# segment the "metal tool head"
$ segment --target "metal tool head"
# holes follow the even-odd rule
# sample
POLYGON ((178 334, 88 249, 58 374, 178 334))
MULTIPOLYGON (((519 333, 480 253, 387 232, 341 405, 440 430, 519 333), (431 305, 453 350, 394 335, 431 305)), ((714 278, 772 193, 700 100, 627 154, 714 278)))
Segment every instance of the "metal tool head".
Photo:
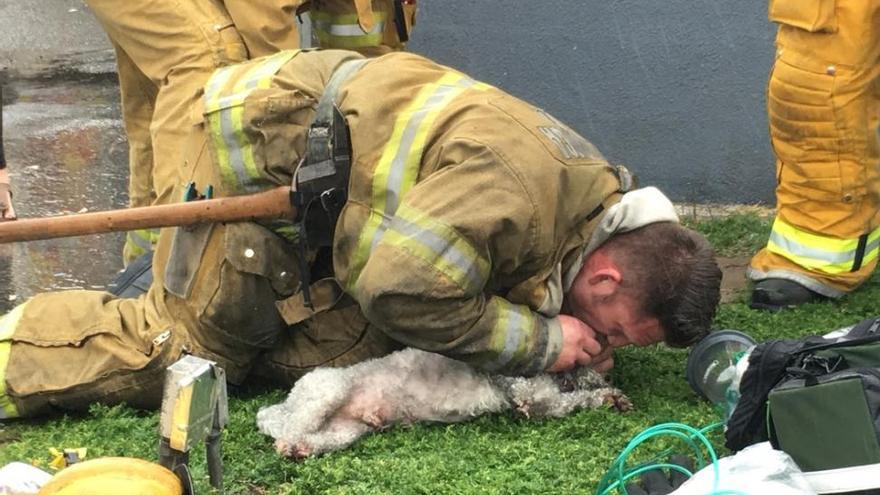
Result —
POLYGON ((216 414, 219 428, 223 428, 228 421, 228 413, 225 372, 213 362, 193 356, 186 356, 167 368, 160 419, 160 432, 162 437, 168 440, 171 448, 181 452, 188 452, 195 446, 205 442, 213 428, 216 414))

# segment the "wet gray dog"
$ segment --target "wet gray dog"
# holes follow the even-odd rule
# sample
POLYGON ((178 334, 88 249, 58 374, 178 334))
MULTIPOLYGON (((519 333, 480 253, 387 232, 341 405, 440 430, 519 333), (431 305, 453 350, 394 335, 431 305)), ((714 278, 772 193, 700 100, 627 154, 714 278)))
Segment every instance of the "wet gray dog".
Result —
POLYGON ((530 378, 489 375, 460 362, 435 354, 413 349, 405 349, 384 357, 363 362, 347 368, 319 368, 307 374, 297 382, 284 402, 260 410, 257 415, 257 423, 261 432, 274 438, 279 454, 298 459, 344 448, 366 434, 398 424, 410 424, 418 421, 459 422, 484 414, 511 409, 527 417, 549 416, 562 417, 579 408, 596 408, 607 404, 625 412, 633 407, 622 391, 610 386, 601 375, 587 368, 564 374, 545 374, 530 378))

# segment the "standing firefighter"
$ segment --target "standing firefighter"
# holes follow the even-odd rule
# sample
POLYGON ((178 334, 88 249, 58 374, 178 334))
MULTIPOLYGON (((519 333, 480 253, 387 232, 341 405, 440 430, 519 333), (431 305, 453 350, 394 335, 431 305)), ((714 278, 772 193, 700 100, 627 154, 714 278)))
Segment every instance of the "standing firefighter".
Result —
MULTIPOLYGON (((400 0, 334 0, 309 2, 302 0, 206 0, 179 2, 172 0, 121 2, 110 0, 89 0, 89 6, 104 27, 116 51, 125 126, 129 141, 130 205, 134 207, 168 203, 178 200, 171 194, 181 179, 178 168, 193 121, 191 110, 200 97, 200 92, 211 73, 217 68, 300 46, 296 15, 310 9, 318 45, 327 48, 346 48, 373 54, 404 48, 397 33, 407 36, 414 17, 414 3, 409 0, 405 9, 400 0), (372 34, 378 27, 379 35, 372 34)), ((158 230, 138 230, 127 234, 124 250, 125 263, 152 249, 159 235, 158 230)))
POLYGON ((877 133, 880 108, 880 0, 819 0, 807 3, 794 0, 770 0, 770 20, 779 23, 776 60, 769 83, 768 102, 771 141, 777 157, 777 214, 767 246, 752 259, 749 277, 756 282, 752 297, 752 308, 773 310, 827 298, 838 298, 850 292, 867 279, 875 268, 880 247, 880 140, 877 133))
POLYGON ((611 167, 594 146, 545 112, 452 69, 411 54, 393 53, 372 60, 348 51, 289 51, 220 69, 207 82, 181 169, 187 181, 214 186, 217 196, 236 195, 292 183, 296 171, 296 200, 305 222, 227 223, 163 230, 157 248, 153 287, 139 299, 117 299, 104 292, 76 291, 37 295, 0 319, 0 409, 6 417, 38 415, 56 409, 80 409, 95 401, 157 406, 163 369, 185 352, 218 361, 234 384, 255 372, 289 384, 316 365, 347 365, 406 345, 441 353, 496 373, 519 374, 566 370, 578 364, 610 369, 612 347, 661 342, 684 347, 706 333, 719 299, 720 271, 704 238, 678 225, 671 203, 653 187, 627 192, 632 180, 622 167, 611 167), (309 281, 307 306, 299 282, 309 281))

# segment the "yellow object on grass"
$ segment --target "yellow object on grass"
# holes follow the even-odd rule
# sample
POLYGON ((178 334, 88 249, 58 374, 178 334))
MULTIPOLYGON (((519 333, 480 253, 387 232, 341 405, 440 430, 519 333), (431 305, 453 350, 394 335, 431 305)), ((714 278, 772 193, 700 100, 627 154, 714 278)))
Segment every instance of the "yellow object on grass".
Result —
POLYGON ((52 459, 49 464, 52 469, 59 470, 71 465, 83 461, 87 455, 87 448, 66 449, 60 450, 54 448, 50 448, 49 451, 52 456, 52 459))
POLYGON ((37 495, 182 495, 183 489, 180 480, 169 470, 157 464, 134 458, 106 457, 75 464, 61 471, 42 487, 37 495))

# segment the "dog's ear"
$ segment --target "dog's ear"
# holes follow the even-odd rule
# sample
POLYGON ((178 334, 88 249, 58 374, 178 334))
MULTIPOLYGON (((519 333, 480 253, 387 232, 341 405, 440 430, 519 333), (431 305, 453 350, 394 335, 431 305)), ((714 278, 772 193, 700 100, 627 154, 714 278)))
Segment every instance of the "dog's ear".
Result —
POLYGON ((570 371, 568 372, 552 374, 551 376, 561 393, 569 393, 579 388, 579 383, 576 374, 570 371))

